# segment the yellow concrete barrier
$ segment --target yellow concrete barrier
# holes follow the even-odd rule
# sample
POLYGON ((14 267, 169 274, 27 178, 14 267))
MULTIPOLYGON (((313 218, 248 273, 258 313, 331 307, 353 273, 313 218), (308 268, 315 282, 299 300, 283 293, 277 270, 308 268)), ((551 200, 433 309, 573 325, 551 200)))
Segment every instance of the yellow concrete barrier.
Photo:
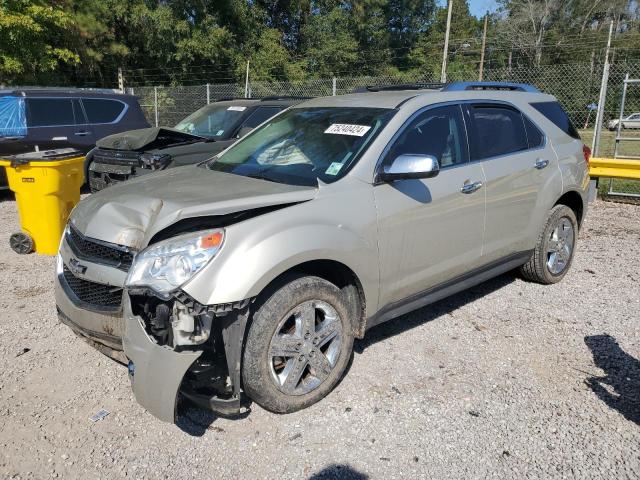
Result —
POLYGON ((635 179, 640 180, 640 160, 615 159, 611 158, 591 158, 589 172, 591 177, 601 177, 627 179, 635 179))

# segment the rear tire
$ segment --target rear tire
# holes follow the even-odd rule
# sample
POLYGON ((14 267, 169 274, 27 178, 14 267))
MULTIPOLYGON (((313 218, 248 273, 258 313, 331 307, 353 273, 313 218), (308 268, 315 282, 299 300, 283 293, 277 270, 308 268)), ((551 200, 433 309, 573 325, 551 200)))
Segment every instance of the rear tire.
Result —
POLYGON ((308 407, 325 397, 335 386, 342 377, 351 358, 354 338, 350 320, 347 300, 341 290, 333 284, 319 277, 307 276, 297 278, 293 277, 277 289, 259 307, 253 315, 243 355, 242 373, 244 390, 250 398, 267 410, 277 413, 289 413, 308 407))
POLYGON ((521 275, 527 280, 543 284, 551 284, 559 282, 566 274, 571 265, 574 255, 578 232, 578 224, 574 211, 564 205, 555 205, 550 211, 544 227, 538 238, 536 246, 529 261, 520 268, 521 275))

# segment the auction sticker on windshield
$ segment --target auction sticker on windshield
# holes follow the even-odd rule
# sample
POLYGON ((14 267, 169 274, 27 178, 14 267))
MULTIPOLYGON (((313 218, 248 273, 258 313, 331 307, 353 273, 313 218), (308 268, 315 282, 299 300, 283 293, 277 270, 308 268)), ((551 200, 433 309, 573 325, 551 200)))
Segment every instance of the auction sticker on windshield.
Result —
POLYGON ((226 109, 229 111, 243 111, 247 108, 244 106, 231 106, 226 109))
POLYGON ((369 131, 371 127, 369 126, 350 124, 333 124, 324 131, 324 133, 343 135, 348 135, 361 137, 369 131))

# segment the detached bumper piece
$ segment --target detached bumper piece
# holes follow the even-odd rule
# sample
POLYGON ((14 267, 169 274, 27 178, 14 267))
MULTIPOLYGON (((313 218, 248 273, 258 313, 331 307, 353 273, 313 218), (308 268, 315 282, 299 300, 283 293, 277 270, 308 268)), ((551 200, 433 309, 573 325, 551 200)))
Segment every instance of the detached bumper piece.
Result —
MULTIPOLYGON (((241 361, 241 350, 248 313, 247 302, 242 303, 244 308, 220 313, 213 318, 210 335, 206 342, 198 345, 176 346, 173 335, 160 328, 163 320, 158 316, 167 316, 167 310, 175 311, 185 307, 175 299, 166 302, 150 297, 135 295, 130 299, 125 294, 125 332, 123 343, 125 354, 130 359, 129 372, 135 397, 139 403, 160 420, 171 423, 175 422, 177 405, 182 397, 203 408, 211 410, 222 416, 235 416, 241 413, 240 369, 241 361)), ((199 304, 196 309, 201 312, 208 307, 199 304)))

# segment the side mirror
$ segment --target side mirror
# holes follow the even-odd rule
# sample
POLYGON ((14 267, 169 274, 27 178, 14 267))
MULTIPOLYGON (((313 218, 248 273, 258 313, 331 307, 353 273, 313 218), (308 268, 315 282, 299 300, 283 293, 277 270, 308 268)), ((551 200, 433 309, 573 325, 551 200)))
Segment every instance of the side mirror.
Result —
POLYGON ((252 131, 254 129, 251 127, 242 127, 239 131, 237 135, 238 140, 239 139, 242 138, 252 131))
POLYGON ((402 154, 395 158, 391 164, 384 167, 382 172, 380 172, 378 178, 383 181, 388 182, 396 180, 431 178, 437 176, 440 169, 438 161, 434 156, 417 154, 402 154))

